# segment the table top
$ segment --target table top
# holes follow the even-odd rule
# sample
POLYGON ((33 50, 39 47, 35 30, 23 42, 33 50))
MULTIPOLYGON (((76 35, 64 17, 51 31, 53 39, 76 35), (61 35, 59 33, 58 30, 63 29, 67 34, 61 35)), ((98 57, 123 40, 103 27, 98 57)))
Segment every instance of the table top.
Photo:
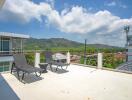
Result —
POLYGON ((39 65, 48 65, 48 63, 39 63, 39 65))

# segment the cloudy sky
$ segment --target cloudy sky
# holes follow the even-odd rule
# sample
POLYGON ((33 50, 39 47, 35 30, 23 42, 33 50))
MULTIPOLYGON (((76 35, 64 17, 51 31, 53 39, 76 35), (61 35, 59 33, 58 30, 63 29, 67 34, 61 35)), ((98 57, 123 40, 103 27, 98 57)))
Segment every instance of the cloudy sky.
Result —
MULTIPOLYGON (((0 31, 3 32, 11 32, 27 34, 35 38, 64 38, 80 42, 84 42, 84 39, 87 39, 88 43, 99 43, 112 45, 117 46, 124 46, 125 44, 125 35, 123 29, 124 25, 130 25, 131 29, 132 27, 132 11, 131 13, 132 5, 132 0, 6 0, 6 1, 3 7, 0 11, 0 31)), ((132 32, 130 29, 130 33, 132 32)))

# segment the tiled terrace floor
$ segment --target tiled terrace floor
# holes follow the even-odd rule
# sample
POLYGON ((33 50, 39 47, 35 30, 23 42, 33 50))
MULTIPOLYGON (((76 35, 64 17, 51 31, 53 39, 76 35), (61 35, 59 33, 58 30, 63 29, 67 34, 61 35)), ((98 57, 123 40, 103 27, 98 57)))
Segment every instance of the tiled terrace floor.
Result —
MULTIPOLYGON (((42 74, 42 78, 39 79, 35 77, 32 77, 32 75, 25 77, 25 80, 26 84, 24 84, 17 80, 17 78, 9 73, 2 74, 1 78, 5 79, 5 81, 9 84, 9 90, 11 89, 13 90, 8 92, 8 89, 5 91, 9 96, 10 92, 14 91, 14 96, 18 95, 16 99, 27 100, 132 100, 132 74, 128 74, 110 71, 103 70, 99 70, 92 68, 79 66, 77 65, 70 65, 68 68, 68 72, 61 72, 61 70, 58 71, 58 73, 48 71, 48 73, 42 74)), ((4 82, 0 82, 0 87, 5 85, 4 84, 4 82)), ((0 91, 4 91, 5 88, 3 86, 0 91)), ((9 100, 11 100, 11 99, 8 95, 7 98, 9 97, 9 100)), ((2 99, 1 94, 0 95, 0 99, 2 99)), ((4 81, 4 80, 0 80, 3 81, 4 81)))

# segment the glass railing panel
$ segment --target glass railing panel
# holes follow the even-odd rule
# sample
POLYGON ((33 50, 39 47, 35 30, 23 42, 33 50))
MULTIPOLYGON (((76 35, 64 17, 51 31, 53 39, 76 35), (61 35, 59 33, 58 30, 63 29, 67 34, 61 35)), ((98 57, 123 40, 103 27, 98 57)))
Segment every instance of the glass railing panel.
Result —
MULTIPOLYGON (((89 53, 88 51, 84 57, 84 52, 78 51, 79 52, 75 51, 71 50, 73 51, 70 51, 69 50, 70 54, 70 62, 73 64, 81 64, 83 66, 84 64, 86 68, 86 64, 89 67, 93 67, 97 68, 98 64, 98 53, 89 53)), ((126 53, 120 52, 121 53, 117 52, 119 53, 102 53, 103 57, 102 63, 103 69, 110 69, 114 70, 118 68, 121 65, 126 62, 126 53)), ((41 50, 28 50, 30 51, 23 50, 23 52, 16 51, 14 52, 15 51, 10 52, 10 54, 17 53, 21 53, 25 54, 25 56, 27 60, 27 61, 29 64, 34 66, 35 60, 35 55, 36 51, 38 53, 40 53, 40 63, 44 63, 45 61, 45 52, 47 51, 41 50)), ((54 54, 57 53, 61 53, 65 55, 67 55, 67 53, 68 51, 54 51, 50 51, 54 54)), ((6 67, 3 69, 3 67, 0 67, 0 70, 4 70, 5 70, 5 71, 9 69, 8 66, 4 66, 6 67)))

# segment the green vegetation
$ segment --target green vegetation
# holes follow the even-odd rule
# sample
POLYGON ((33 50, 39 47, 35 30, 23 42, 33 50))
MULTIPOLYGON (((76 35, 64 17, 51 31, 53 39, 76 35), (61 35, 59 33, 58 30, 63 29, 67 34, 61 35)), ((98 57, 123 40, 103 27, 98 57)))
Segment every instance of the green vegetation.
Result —
MULTIPOLYGON (((114 69, 124 62, 125 61, 125 57, 119 57, 121 58, 116 57, 116 52, 115 54, 116 49, 115 51, 114 49, 114 53, 103 53, 103 67, 109 68, 113 68, 114 69)), ((76 50, 78 51, 74 50, 76 51, 70 50, 69 50, 71 54, 72 55, 76 55, 81 56, 80 60, 81 61, 77 63, 84 64, 84 56, 83 51, 80 51, 76 50)), ((86 64, 88 65, 97 66, 97 57, 95 56, 91 56, 93 57, 87 57, 86 64)), ((36 54, 32 53, 27 53, 26 56, 27 60, 29 64, 34 65, 34 58, 35 60, 34 55, 36 54)), ((44 51, 42 54, 41 52, 41 56, 40 59, 41 57, 40 61, 43 62, 45 61, 44 55, 44 51)), ((68 50, 63 51, 61 50, 59 51, 58 49, 56 50, 51 51, 53 52, 56 53, 54 52, 59 52, 66 53, 67 51, 68 50)), ((87 54, 92 54, 96 53, 98 53, 92 50, 92 53, 91 52, 87 52, 87 54)))
MULTIPOLYGON (((115 55, 115 54, 110 53, 112 54, 108 54, 104 53, 103 56, 103 67, 115 69, 117 67, 121 64, 125 62, 125 58, 124 57, 120 58, 116 58, 115 55)), ((97 57, 88 57, 86 61, 87 66, 88 65, 97 66, 97 57)), ((83 64, 84 64, 84 57, 82 56, 80 60, 80 63, 83 64)))
MULTIPOLYGON (((27 61, 30 65, 34 65, 35 55, 34 53, 26 53, 25 56, 27 60, 27 61)), ((40 56, 40 62, 45 62, 45 60, 44 53, 41 53, 40 56)))
MULTIPOLYGON (((97 57, 87 57, 86 62, 87 65, 97 66, 97 57)), ((80 63, 83 64, 84 64, 84 57, 82 56, 80 60, 80 63)))
MULTIPOLYGON (((66 39, 60 38, 44 39, 34 39, 32 38, 26 41, 25 42, 25 50, 47 50, 47 49, 52 51, 53 53, 58 52, 64 53, 65 54, 68 50, 71 54, 72 55, 76 55, 81 57, 79 62, 78 63, 84 64, 84 44, 73 41, 68 40, 66 39)), ((119 52, 124 52, 125 50, 126 49, 122 48, 111 46, 99 44, 88 44, 87 47, 86 51, 86 55, 89 55, 94 54, 100 52, 104 53, 103 54, 103 66, 107 68, 115 68, 122 63, 123 63, 125 58, 123 57, 116 57, 116 53, 119 52)), ((96 66, 97 64, 97 57, 88 57, 86 63, 87 65, 91 65, 96 66)), ((34 63, 34 53, 28 53, 27 55, 26 53, 26 57, 29 64, 33 65, 34 63)), ((44 56, 44 52, 42 53, 41 54, 41 62, 44 62, 45 60, 44 56)))
POLYGON ((103 58, 104 56, 103 62, 103 66, 107 68, 115 68, 124 62, 125 58, 121 57, 123 58, 118 58, 114 56, 116 55, 112 53, 110 54, 104 54, 103 58))
POLYGON ((27 61, 30 65, 34 65, 34 62, 35 58, 34 53, 29 53, 25 54, 25 56, 27 60, 27 61))

